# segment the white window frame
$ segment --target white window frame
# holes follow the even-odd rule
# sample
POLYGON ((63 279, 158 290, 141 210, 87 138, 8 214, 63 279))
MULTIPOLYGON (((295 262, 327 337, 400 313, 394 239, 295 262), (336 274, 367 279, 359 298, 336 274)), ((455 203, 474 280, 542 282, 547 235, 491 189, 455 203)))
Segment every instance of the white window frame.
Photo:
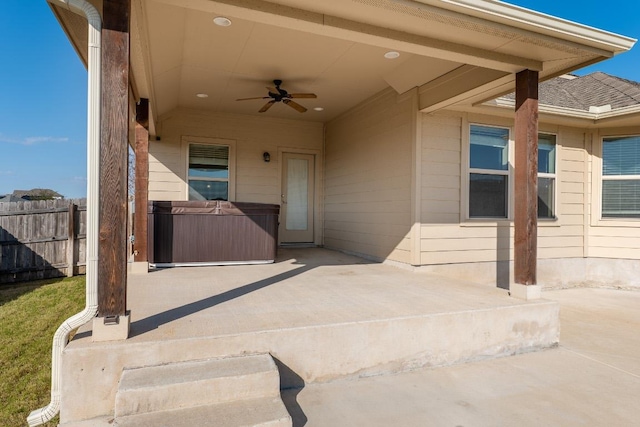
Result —
POLYGON ((465 170, 461 177, 462 181, 463 197, 461 197, 461 222, 474 223, 500 223, 512 221, 513 215, 513 166, 514 158, 512 138, 513 130, 511 126, 498 125, 479 122, 468 122, 462 127, 466 130, 463 134, 464 168, 465 170), (471 217, 469 213, 470 183, 470 174, 474 173, 507 176, 507 217, 471 217), (507 144, 508 157, 507 162, 508 167, 505 171, 489 169, 471 168, 470 165, 470 140, 471 126, 478 126, 503 129, 507 130, 509 134, 507 144))
MULTIPOLYGON (((512 125, 488 123, 480 121, 470 121, 463 119, 462 126, 464 130, 462 136, 462 160, 460 224, 464 226, 479 226, 512 225, 514 216, 515 190, 514 175, 515 153, 515 142, 513 138, 514 132, 512 125), (505 218, 483 217, 469 217, 470 179, 470 173, 485 173, 484 169, 470 168, 470 134, 472 125, 505 129, 509 129, 508 148, 508 171, 499 171, 508 176, 508 205, 507 210, 509 215, 505 218)), ((555 227, 560 226, 559 200, 561 184, 559 170, 562 146, 559 133, 542 129, 537 133, 555 136, 556 149, 555 168, 555 174, 540 173, 537 177, 551 177, 555 179, 555 191, 553 203, 554 218, 538 218, 538 226, 547 227, 555 227)), ((494 173, 498 171, 489 170, 494 173)))
POLYGON ((560 136, 556 133, 551 132, 539 131, 538 135, 542 134, 547 135, 553 135, 555 138, 555 162, 554 167, 555 173, 542 173, 538 172, 538 178, 554 178, 554 187, 553 206, 552 208, 554 216, 550 218, 542 218, 538 217, 538 221, 547 222, 554 221, 558 221, 558 205, 559 183, 558 174, 559 160, 560 146, 558 141, 560 136))
POLYGON ((229 149, 229 160, 228 179, 216 178, 211 179, 207 178, 192 178, 196 180, 211 181, 228 182, 228 201, 236 201, 236 184, 235 180, 236 172, 236 141, 232 140, 206 137, 182 136, 182 150, 184 170, 183 177, 185 183, 183 196, 184 200, 189 201, 189 172, 189 149, 190 145, 206 145, 227 146, 229 149))
POLYGON ((636 137, 640 135, 640 130, 637 132, 623 132, 601 133, 594 135, 594 145, 592 161, 593 165, 592 174, 592 187, 593 199, 591 215, 592 217, 591 226, 639 227, 640 218, 620 218, 612 217, 606 218, 602 216, 602 206, 603 200, 602 196, 603 186, 603 180, 629 179, 636 179, 640 180, 640 175, 629 175, 609 176, 605 177, 603 173, 604 162, 603 161, 603 153, 604 139, 609 138, 636 137))

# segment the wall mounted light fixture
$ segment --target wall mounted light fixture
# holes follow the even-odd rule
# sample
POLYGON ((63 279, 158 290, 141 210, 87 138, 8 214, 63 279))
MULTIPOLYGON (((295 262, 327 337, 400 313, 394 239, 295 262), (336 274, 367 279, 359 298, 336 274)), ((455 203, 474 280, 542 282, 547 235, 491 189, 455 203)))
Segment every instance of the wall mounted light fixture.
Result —
POLYGON ((264 162, 270 162, 270 154, 268 152, 264 152, 263 155, 264 162))

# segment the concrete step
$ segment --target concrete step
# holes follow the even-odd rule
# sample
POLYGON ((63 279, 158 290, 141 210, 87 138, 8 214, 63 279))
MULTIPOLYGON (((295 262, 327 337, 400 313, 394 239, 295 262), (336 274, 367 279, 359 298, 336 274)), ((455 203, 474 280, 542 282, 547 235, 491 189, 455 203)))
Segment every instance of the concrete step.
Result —
POLYGON ((223 403, 239 400, 280 397, 280 379, 277 367, 269 354, 193 361, 123 370, 115 400, 115 419, 132 415, 223 403))
POLYGON ((107 417, 100 417, 87 420, 69 422, 58 424, 58 427, 114 427, 114 419, 112 415, 107 417))
POLYGON ((210 426, 221 427, 292 427, 292 420, 280 397, 268 397, 264 398, 243 400, 212 405, 194 407, 140 414, 117 418, 111 426, 115 427, 204 427, 210 426))

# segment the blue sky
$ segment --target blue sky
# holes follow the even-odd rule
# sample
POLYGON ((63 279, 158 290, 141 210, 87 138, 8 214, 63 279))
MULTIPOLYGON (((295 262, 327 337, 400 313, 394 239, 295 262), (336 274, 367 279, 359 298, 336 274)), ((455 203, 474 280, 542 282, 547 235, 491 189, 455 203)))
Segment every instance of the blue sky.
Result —
MULTIPOLYGON (((45 0, 20 0, 16 1, 0 1, 0 144, 0 194, 11 193, 14 189, 51 188, 69 198, 86 196, 86 71, 58 24, 45 0)), ((512 0, 510 3, 634 38, 640 38, 640 5, 637 0, 512 0)), ((580 75, 600 71, 640 82, 640 42, 632 51, 579 71, 580 75)))

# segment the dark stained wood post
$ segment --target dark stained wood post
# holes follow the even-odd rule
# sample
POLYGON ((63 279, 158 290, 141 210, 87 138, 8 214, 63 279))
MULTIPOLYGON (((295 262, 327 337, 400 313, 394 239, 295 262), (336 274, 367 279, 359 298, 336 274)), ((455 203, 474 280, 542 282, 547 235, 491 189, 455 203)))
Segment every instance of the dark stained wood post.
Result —
POLYGON ((147 215, 148 193, 148 170, 149 134, 148 130, 149 114, 149 106, 148 99, 142 98, 136 108, 136 124, 135 131, 136 135, 135 156, 135 197, 134 238, 134 261, 139 262, 148 262, 148 253, 147 249, 148 239, 148 219, 147 215))
POLYGON ((100 171, 100 188, 98 290, 98 317, 125 316, 126 306, 127 253, 127 178, 129 114, 129 48, 130 0, 103 0, 102 58, 101 90, 102 96, 100 171))
POLYGON ((517 284, 526 285, 536 285, 537 247, 537 193, 538 153, 538 71, 524 70, 516 74, 515 148, 515 204, 514 269, 514 279, 517 284))

